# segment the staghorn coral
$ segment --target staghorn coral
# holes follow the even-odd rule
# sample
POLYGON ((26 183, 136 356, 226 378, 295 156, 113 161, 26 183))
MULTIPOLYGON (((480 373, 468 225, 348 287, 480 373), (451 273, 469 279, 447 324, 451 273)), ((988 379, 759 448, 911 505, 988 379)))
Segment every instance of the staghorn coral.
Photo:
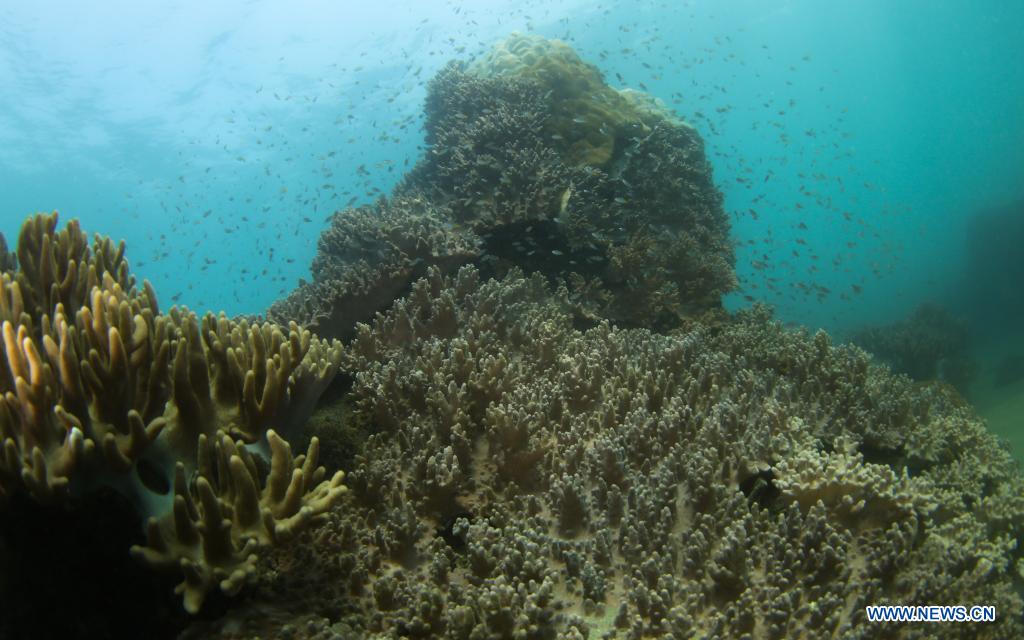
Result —
MULTIPOLYGON (((866 623, 865 605, 995 603, 1000 614, 996 624, 971 627, 972 637, 1014 638, 1023 632, 1017 540, 1024 526, 1021 477, 1010 457, 973 414, 939 387, 915 385, 876 366, 858 348, 833 346, 827 335, 785 331, 763 307, 666 335, 599 324, 585 332, 573 328, 571 295, 565 287, 551 290, 537 274, 488 281, 468 266, 447 279, 434 269, 387 313, 360 327, 343 364, 353 381, 346 418, 372 428, 348 480, 352 501, 301 547, 290 546, 271 556, 255 601, 273 602, 275 611, 301 611, 325 617, 302 637, 326 637, 333 621, 360 637, 543 638, 749 637, 753 638, 886 637, 961 637, 955 625, 893 627, 866 623)), ((236 614, 271 636, 275 623, 254 608, 236 614)), ((223 637, 256 637, 226 629, 223 637)))
POLYGON ((235 593, 247 577, 255 548, 287 539, 293 530, 313 523, 343 492, 340 472, 328 481, 317 464, 317 441, 311 442, 308 454, 293 459, 287 445, 270 428, 293 429, 304 421, 317 398, 337 372, 341 345, 320 340, 293 324, 286 329, 207 315, 200 319, 184 308, 161 315, 148 282, 139 291, 128 271, 123 248, 98 235, 91 248, 75 220, 57 232, 57 215, 29 217, 22 229, 18 249, 18 272, 3 274, 0 309, 4 356, 0 370, 0 503, 21 492, 40 502, 61 502, 104 485, 118 489, 133 501, 141 515, 150 517, 150 547, 135 554, 155 566, 182 570, 186 577, 181 589, 189 612, 197 611, 205 594, 216 587, 235 593), (262 470, 244 446, 268 442, 271 462, 269 471, 262 470), (237 554, 224 552, 229 542, 238 546, 237 554), (219 516, 232 513, 225 526, 219 516))
POLYGON ((536 272, 566 284, 581 322, 610 319, 622 325, 669 329, 700 313, 720 307, 720 296, 735 287, 734 258, 727 221, 699 135, 652 99, 636 92, 619 92, 606 85, 596 68, 583 62, 565 43, 515 34, 472 65, 452 61, 430 83, 425 107, 428 150, 391 196, 373 207, 339 212, 322 236, 312 267, 313 278, 267 312, 274 322, 295 321, 326 336, 351 337, 356 322, 369 320, 434 265, 450 273, 463 264, 474 264, 488 276, 500 276, 514 268, 536 272))

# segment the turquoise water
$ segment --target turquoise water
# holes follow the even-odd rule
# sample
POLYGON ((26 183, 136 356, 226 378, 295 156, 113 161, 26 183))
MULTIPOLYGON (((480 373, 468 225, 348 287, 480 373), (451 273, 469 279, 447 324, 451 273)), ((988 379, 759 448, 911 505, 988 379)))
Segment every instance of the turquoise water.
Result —
POLYGON ((0 7, 0 191, 5 196, 0 228, 11 240, 25 214, 56 209, 66 218, 79 217, 85 228, 127 240, 133 270, 152 281, 165 307, 172 302, 233 313, 260 313, 307 274, 324 217, 346 205, 370 202, 389 190, 420 154, 424 85, 447 60, 475 56, 515 29, 567 40, 616 86, 644 89, 665 101, 701 131, 732 221, 742 288, 727 299, 729 308, 767 301, 788 321, 837 331, 904 318, 921 300, 957 298, 965 267, 964 239, 967 222, 977 209, 1019 199, 1024 178, 1024 4, 1003 2, 508 2, 382 3, 354 8, 331 2, 105 3, 102 9, 80 3, 49 1, 0 7))
MULTIPOLYGON (((150 316, 148 292, 113 312, 78 310, 74 332, 40 317, 50 304, 4 326, 0 493, 0 640, 10 637, 292 637, 491 636, 487 629, 547 636, 571 628, 621 635, 781 635, 830 628, 876 637, 932 631, 861 626, 863 604, 999 605, 995 635, 1020 627, 1022 482, 1008 451, 1024 456, 1024 2, 989 1, 425 2, 64 2, 0 3, 0 229, 11 246, 26 215, 51 210, 126 243, 133 274, 153 282, 164 317, 150 316), (523 109, 513 138, 529 127, 540 84, 514 101, 515 81, 466 74, 433 93, 432 130, 439 141, 464 117, 478 118, 462 146, 450 145, 398 204, 334 219, 333 255, 321 260, 318 285, 274 320, 311 319, 348 342, 330 349, 264 331, 201 325, 167 307, 258 315, 302 283, 333 213, 384 198, 424 155, 424 102, 429 81, 452 59, 473 60, 516 31, 565 40, 615 87, 647 91, 699 131, 731 224, 739 286, 724 299, 729 312, 766 302, 783 321, 854 341, 917 382, 894 379, 848 351, 828 348, 828 336, 789 335, 755 311, 732 319, 673 296, 672 280, 649 271, 723 274, 693 267, 672 201, 656 224, 636 223, 670 198, 686 197, 715 224, 697 248, 712 260, 729 251, 708 249, 720 228, 689 131, 657 125, 646 148, 639 119, 615 125, 617 154, 597 180, 563 156, 574 128, 545 130, 541 143, 521 150, 496 134, 501 109, 523 109), (526 201, 538 211, 497 211, 530 157, 541 158, 525 185, 565 168, 557 191, 526 201), (388 305, 434 262, 450 270, 450 286, 419 281, 412 300, 353 341, 351 320, 388 305), (534 281, 477 282, 512 266, 603 277, 551 295, 534 281), (416 238, 366 228, 373 210, 417 228, 416 238), (349 490, 317 484, 315 435, 329 473, 344 470, 349 490), (507 155, 507 163, 460 162, 469 143, 507 155), (601 318, 675 335, 588 328, 601 318), (342 293, 323 318, 313 302, 340 281, 342 293), (355 262, 374 257, 398 268, 365 275, 355 262), (266 466, 245 455, 245 437, 274 458, 266 466), (461 90, 472 98, 439 127, 441 104, 458 104, 461 90), (306 422, 288 435, 301 462, 270 431, 306 422), (38 504, 68 481, 68 504, 38 504), (144 412, 154 443, 144 442, 137 427, 144 412), (635 190, 647 166, 660 181, 635 190), (646 233, 669 233, 664 252, 646 233), (692 324, 675 310, 708 312, 692 324)), ((567 122, 564 105, 612 104, 602 87, 586 101, 551 100, 541 113, 567 122)), ((594 134, 589 112, 570 121, 594 134)))

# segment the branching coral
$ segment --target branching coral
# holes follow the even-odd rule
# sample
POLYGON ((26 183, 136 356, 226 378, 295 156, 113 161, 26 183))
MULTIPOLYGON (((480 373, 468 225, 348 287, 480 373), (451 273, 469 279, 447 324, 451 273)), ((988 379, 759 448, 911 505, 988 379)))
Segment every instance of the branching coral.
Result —
MULTIPOLYGON (((6 367, 0 372, 0 498, 19 491, 52 501, 102 482, 134 494, 147 516, 148 542, 131 553, 151 566, 181 572, 178 591, 191 613, 216 589, 232 595, 250 584, 252 599, 206 629, 219 637, 722 638, 922 637, 922 629, 868 624, 866 605, 992 603, 1000 613, 995 623, 970 629, 977 638, 1024 636, 1021 536, 1024 532, 1024 481, 1011 458, 955 393, 889 373, 856 347, 834 345, 826 333, 788 332, 761 306, 728 317, 717 300, 734 282, 727 225, 697 133, 640 95, 611 90, 564 45, 517 36, 475 66, 451 64, 432 82, 427 109, 428 153, 388 201, 335 215, 314 260, 314 279, 272 310, 276 326, 157 308, 152 289, 135 287, 120 247, 98 237, 91 249, 75 225, 57 234, 55 218, 35 217, 23 231, 17 270, 3 273, 0 307, 6 367), (338 433, 361 434, 347 486, 318 466, 319 440, 297 457, 275 430, 297 427, 340 365, 348 384, 329 406, 338 433), (345 351, 312 336, 292 320, 352 339, 345 351)), ((929 637, 960 637, 964 629, 948 625, 928 628, 929 637)))
POLYGON ((58 233, 55 214, 31 217, 23 227, 18 248, 18 271, 3 273, 0 310, 4 356, 0 370, 0 500, 22 490, 38 501, 58 501, 105 484, 126 493, 150 520, 151 548, 136 554, 155 565, 181 569, 187 576, 182 590, 188 611, 197 611, 206 592, 218 585, 233 593, 243 584, 254 547, 282 541, 294 530, 307 526, 339 499, 342 475, 324 481, 324 469, 316 467, 317 446, 314 441, 307 456, 292 457, 287 444, 269 428, 289 429, 301 424, 319 395, 337 372, 341 345, 322 341, 294 325, 288 328, 206 315, 201 319, 181 308, 161 315, 148 282, 139 291, 128 271, 123 248, 98 235, 91 248, 75 221, 58 233), (259 445, 266 438, 271 450, 270 474, 263 471, 245 445, 259 445))
MULTIPOLYGON (((125 292, 132 291, 134 279, 129 273, 128 264, 124 257, 125 246, 123 240, 117 247, 110 239, 96 235, 91 248, 76 219, 71 221, 64 230, 57 231, 57 214, 35 216, 28 219, 20 230, 17 247, 18 269, 14 278, 19 283, 25 311, 34 319, 46 314, 53 314, 59 302, 71 313, 87 304, 93 288, 101 286, 107 275, 125 292)), ((146 290, 147 299, 155 308, 156 300, 152 291, 146 290)))
POLYGON ((298 319, 321 336, 350 338, 357 322, 371 319, 375 312, 383 310, 397 297, 403 294, 414 279, 423 275, 430 265, 448 270, 480 256, 480 239, 467 229, 455 229, 448 220, 449 214, 420 197, 397 197, 374 207, 347 210, 334 215, 330 227, 321 236, 313 266, 314 282, 303 285, 285 299, 274 304, 268 312, 269 319, 284 324, 298 319))
POLYGON ((470 72, 480 77, 511 78, 524 79, 536 83, 547 98, 549 116, 540 123, 568 164, 601 167, 611 162, 617 151, 616 144, 665 121, 681 124, 666 108, 653 98, 632 90, 617 91, 607 85, 597 67, 583 61, 569 45, 559 40, 549 40, 539 36, 514 33, 469 67, 470 72))
POLYGON ((499 277, 515 267, 566 283, 581 321, 612 320, 623 325, 670 329, 694 315, 719 307, 721 295, 735 287, 734 257, 721 195, 714 186, 700 135, 651 98, 609 88, 596 68, 583 62, 565 43, 515 34, 474 64, 450 63, 429 83, 425 108, 428 151, 388 199, 373 207, 340 212, 323 234, 312 266, 313 280, 271 308, 267 316, 278 322, 294 320, 325 335, 351 337, 356 322, 369 320, 434 265, 450 273, 463 264, 474 264, 487 276, 499 277))
POLYGON ((20 270, 4 274, 1 296, 5 303, 3 330, 5 359, 0 382, 4 458, 0 478, 0 498, 22 484, 38 499, 51 499, 68 491, 70 480, 83 465, 125 474, 162 430, 165 393, 159 368, 166 366, 169 346, 168 324, 157 315, 155 296, 148 286, 137 292, 123 257, 123 247, 115 251, 109 239, 97 238, 91 250, 76 223, 57 233, 55 215, 30 218, 22 229, 18 249, 20 270))
POLYGON ((191 488, 186 480, 184 465, 178 462, 175 473, 173 513, 162 520, 149 518, 147 547, 132 547, 132 553, 151 566, 183 572, 184 578, 175 591, 183 596, 186 610, 193 614, 198 612, 207 593, 216 588, 229 595, 235 595, 255 573, 257 550, 268 545, 281 543, 321 518, 347 489, 341 483, 344 475, 339 471, 328 481, 324 481, 325 469, 317 466, 319 440, 314 438, 306 455, 293 457, 287 443, 272 430, 266 433, 271 450, 270 470, 262 484, 255 459, 241 441, 233 441, 225 433, 214 443, 204 434, 199 437, 199 473, 191 488))
MULTIPOLYGON (((571 294, 564 288, 551 290, 539 276, 486 280, 468 266, 447 279, 437 271, 414 284, 408 297, 358 332, 343 365, 353 379, 349 420, 368 422, 374 430, 348 479, 353 501, 347 510, 330 514, 330 523, 303 553, 302 567, 319 566, 319 577, 303 571, 303 588, 281 575, 262 584, 262 596, 285 606, 289 596, 323 603, 346 602, 345 623, 365 636, 423 635, 452 638, 643 637, 916 637, 913 625, 896 629, 867 623, 865 605, 994 603, 1001 614, 996 624, 971 629, 983 637, 1013 637, 1022 633, 1015 539, 1024 531, 1024 503, 1014 497, 1023 483, 1011 459, 975 417, 935 387, 919 386, 873 365, 862 350, 834 346, 826 334, 789 333, 760 307, 716 324, 700 323, 671 335, 613 328, 605 322, 584 332, 573 328, 571 294)), ((958 629, 930 627, 936 637, 957 637, 958 629)))

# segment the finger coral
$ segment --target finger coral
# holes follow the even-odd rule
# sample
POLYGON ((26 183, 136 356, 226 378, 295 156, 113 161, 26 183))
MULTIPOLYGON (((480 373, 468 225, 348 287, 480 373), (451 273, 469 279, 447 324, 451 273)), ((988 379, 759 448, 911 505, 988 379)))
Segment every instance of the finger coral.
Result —
MULTIPOLYGON (((347 479, 353 500, 346 510, 331 512, 311 547, 284 549, 275 561, 283 572, 261 585, 262 597, 286 607, 291 598, 347 605, 339 619, 357 635, 461 638, 916 637, 913 624, 896 630, 866 622, 865 605, 987 603, 998 607, 998 621, 971 629, 980 637, 1014 637, 1022 633, 1018 538, 1024 530, 1021 477, 1010 457, 976 417, 937 387, 919 386, 874 365, 859 348, 834 346, 827 335, 786 331, 762 307, 665 335, 601 323, 585 332, 573 327, 573 301, 567 287, 551 289, 538 274, 489 280, 469 266, 448 277, 434 269, 388 312, 361 326, 345 356, 344 369, 353 379, 348 420, 370 424, 372 432, 347 479), (296 583, 284 566, 319 567, 296 583)), ((954 625, 929 627, 929 637, 960 637, 954 625)))
POLYGON ((30 217, 21 230, 16 271, 5 271, 0 282, 0 316, 4 355, 0 372, 0 502, 21 491, 42 502, 57 502, 105 485, 123 492, 150 521, 150 548, 136 550, 136 555, 151 564, 185 572, 182 591, 189 612, 197 611, 206 592, 217 587, 233 594, 244 582, 254 547, 277 543, 315 520, 343 493, 340 473, 325 481, 314 441, 307 455, 293 458, 287 444, 272 429, 290 430, 300 425, 338 370, 341 344, 324 342, 293 324, 287 328, 206 314, 203 318, 177 307, 162 315, 148 282, 137 288, 124 257, 124 245, 97 236, 91 247, 75 220, 58 232, 55 214, 30 217), (270 471, 265 471, 246 447, 270 446, 270 471))
POLYGON ((312 439, 308 453, 294 458, 287 443, 272 430, 266 433, 271 450, 270 471, 262 485, 254 458, 241 441, 234 442, 224 433, 214 443, 204 434, 199 437, 199 473, 191 488, 185 478, 184 464, 178 463, 175 474, 173 513, 162 520, 149 518, 147 546, 132 547, 132 553, 152 567, 182 571, 184 578, 175 591, 183 596, 186 611, 198 613, 207 594, 217 588, 229 595, 235 595, 255 572, 257 549, 288 540, 296 532, 318 521, 346 490, 340 470, 327 482, 324 468, 317 466, 318 440, 312 439))

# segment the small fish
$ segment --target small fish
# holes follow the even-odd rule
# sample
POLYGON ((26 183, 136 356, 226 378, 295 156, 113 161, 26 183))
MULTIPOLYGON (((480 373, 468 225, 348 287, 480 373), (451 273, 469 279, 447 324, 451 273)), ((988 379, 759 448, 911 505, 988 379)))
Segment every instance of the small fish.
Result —
POLYGON ((570 184, 563 193, 561 197, 560 208, 558 216, 560 218, 566 212, 567 206, 572 194, 572 184, 570 184))

